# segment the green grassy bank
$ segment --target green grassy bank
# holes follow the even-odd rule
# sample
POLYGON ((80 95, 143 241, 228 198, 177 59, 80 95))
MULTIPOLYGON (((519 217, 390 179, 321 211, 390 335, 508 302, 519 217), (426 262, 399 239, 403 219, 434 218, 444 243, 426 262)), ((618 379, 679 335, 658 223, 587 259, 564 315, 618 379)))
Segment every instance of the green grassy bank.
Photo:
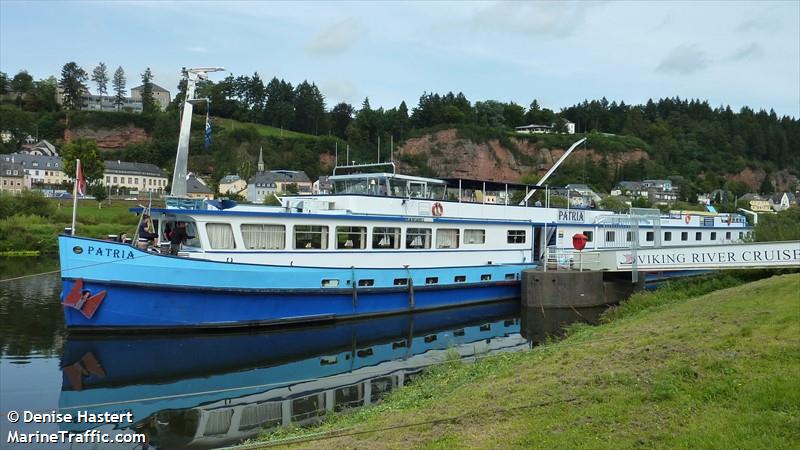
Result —
POLYGON ((702 282, 683 281, 653 293, 636 294, 630 301, 606 315, 602 326, 573 325, 566 338, 522 353, 491 356, 469 365, 456 360, 431 370, 416 383, 392 393, 383 403, 348 414, 332 415, 319 428, 283 430, 262 438, 258 445, 293 442, 300 448, 535 448, 798 448, 800 441, 800 273, 772 277, 746 284, 730 275, 720 275, 702 282))
MULTIPOLYGON (((61 202, 54 200, 41 198, 34 206, 14 205, 10 212, 0 216, 0 252, 15 251, 38 251, 42 253, 57 253, 57 235, 72 224, 72 201, 61 202)), ((125 232, 132 236, 139 219, 127 209, 138 205, 133 201, 114 201, 111 206, 104 204, 100 210, 96 201, 88 200, 78 202, 76 221, 77 235, 98 238, 103 238, 109 234, 117 234, 125 232)))

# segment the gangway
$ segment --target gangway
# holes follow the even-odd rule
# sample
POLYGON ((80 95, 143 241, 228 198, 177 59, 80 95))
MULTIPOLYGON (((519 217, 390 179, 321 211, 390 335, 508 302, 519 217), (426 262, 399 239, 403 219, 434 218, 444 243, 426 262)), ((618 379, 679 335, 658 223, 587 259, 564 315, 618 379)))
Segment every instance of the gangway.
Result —
MULTIPOLYGON (((761 268, 800 268, 800 241, 784 241, 780 242, 763 242, 722 245, 683 246, 653 248, 592 250, 582 252, 582 270, 626 272, 637 271, 671 271, 694 270, 746 269, 761 268)), ((579 260, 576 253, 573 260, 579 260)))

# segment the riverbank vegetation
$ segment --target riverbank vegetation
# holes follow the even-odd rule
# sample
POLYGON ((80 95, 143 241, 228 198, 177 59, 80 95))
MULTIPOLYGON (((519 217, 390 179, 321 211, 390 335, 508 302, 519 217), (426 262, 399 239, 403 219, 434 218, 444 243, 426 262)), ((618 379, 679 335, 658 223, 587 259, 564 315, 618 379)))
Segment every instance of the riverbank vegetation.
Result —
POLYGON ((381 404, 354 412, 330 416, 320 428, 277 431, 258 442, 291 444, 304 448, 617 448, 643 447, 676 448, 793 448, 800 439, 800 366, 800 274, 787 274, 744 284, 750 272, 717 275, 704 280, 682 280, 652 293, 641 293, 606 314, 601 326, 573 325, 563 340, 542 345, 527 352, 490 356, 469 365, 456 360, 437 366, 416 382, 389 395, 381 404))
MULTIPOLYGON (((0 192, 0 252, 13 251, 38 251, 42 253, 57 253, 57 235, 72 224, 72 200, 60 201, 43 197, 38 192, 25 191, 17 196, 0 192)), ((82 236, 103 238, 110 234, 127 233, 132 236, 137 224, 137 217, 129 212, 128 208, 136 206, 137 202, 123 201, 114 201, 111 205, 98 209, 96 200, 84 200, 78 202, 76 230, 82 236)))

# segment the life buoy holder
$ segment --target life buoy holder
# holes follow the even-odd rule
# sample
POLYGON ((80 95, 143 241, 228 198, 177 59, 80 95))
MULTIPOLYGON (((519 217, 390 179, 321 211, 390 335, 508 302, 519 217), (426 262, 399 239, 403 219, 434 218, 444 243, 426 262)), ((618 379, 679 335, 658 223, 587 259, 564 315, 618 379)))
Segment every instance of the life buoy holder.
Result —
POLYGON ((686 216, 685 214, 684 220, 686 224, 689 224, 691 220, 691 217, 688 213, 686 216))
POLYGON ((435 216, 442 216, 442 215, 444 211, 443 205, 439 202, 435 202, 432 206, 431 210, 434 217, 435 216))

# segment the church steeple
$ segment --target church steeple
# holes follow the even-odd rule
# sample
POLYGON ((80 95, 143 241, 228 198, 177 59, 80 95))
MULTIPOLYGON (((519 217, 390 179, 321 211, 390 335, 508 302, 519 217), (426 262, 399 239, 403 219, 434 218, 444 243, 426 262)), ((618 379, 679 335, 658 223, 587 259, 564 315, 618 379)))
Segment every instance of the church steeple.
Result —
POLYGON ((262 172, 265 170, 263 158, 263 147, 260 147, 258 165, 258 172, 262 172))

